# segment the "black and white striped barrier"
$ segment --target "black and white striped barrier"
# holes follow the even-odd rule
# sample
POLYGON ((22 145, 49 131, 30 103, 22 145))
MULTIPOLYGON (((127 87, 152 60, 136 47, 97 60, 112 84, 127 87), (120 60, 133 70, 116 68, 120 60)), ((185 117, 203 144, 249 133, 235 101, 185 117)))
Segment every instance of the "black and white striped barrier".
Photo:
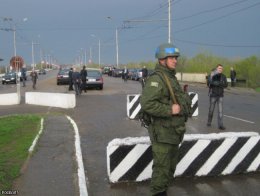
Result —
MULTIPOLYGON (((127 95, 127 116, 131 119, 136 119, 137 117, 137 115, 141 108, 140 101, 140 94, 129 94, 131 95, 127 95)), ((192 100, 192 116, 198 116, 198 94, 193 92, 189 92, 189 95, 192 100)))
MULTIPOLYGON (((184 136, 184 140, 180 146, 180 154, 179 159, 174 176, 213 176, 233 174, 253 172, 260 171, 260 137, 258 133, 252 132, 243 132, 239 133, 229 132, 224 133, 212 134, 188 134, 184 136)), ((119 139, 115 139, 110 142, 107 147, 107 168, 109 179, 113 183, 128 181, 143 181, 151 178, 153 161, 149 137, 129 138, 119 139)))

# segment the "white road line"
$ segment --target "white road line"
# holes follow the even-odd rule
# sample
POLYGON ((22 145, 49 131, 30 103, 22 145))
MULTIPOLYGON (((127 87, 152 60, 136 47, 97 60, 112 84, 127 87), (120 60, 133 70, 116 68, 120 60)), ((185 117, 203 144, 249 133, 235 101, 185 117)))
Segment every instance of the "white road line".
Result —
POLYGON ((45 119, 41 118, 41 124, 40 129, 31 146, 28 151, 30 152, 28 153, 32 153, 33 152, 39 138, 43 130, 43 126, 44 120, 45 119))
POLYGON ((231 116, 225 115, 223 115, 229 118, 235 119, 238 120, 249 123, 254 124, 256 123, 251 121, 250 121, 239 118, 231 116))
POLYGON ((80 138, 78 128, 74 120, 68 116, 66 116, 73 126, 75 133, 75 144, 76 158, 78 166, 78 180, 79 186, 80 196, 88 196, 87 188, 86 183, 85 171, 84 168, 82 155, 80 142, 80 138))

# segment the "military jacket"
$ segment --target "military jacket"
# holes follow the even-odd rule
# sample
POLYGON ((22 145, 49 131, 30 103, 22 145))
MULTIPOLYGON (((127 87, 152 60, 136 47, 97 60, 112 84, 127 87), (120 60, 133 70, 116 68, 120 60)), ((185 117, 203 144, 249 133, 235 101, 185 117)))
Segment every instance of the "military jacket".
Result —
POLYGON ((140 101, 142 110, 143 110, 152 116, 152 122, 148 129, 151 141, 162 142, 160 143, 179 144, 183 137, 185 130, 185 117, 183 113, 182 105, 182 100, 185 93, 184 93, 175 76, 176 72, 158 64, 155 68, 155 73, 149 76, 143 89, 140 101), (160 75, 156 74, 158 71, 166 74, 170 82, 177 101, 181 107, 181 112, 177 115, 172 115, 172 104, 173 104, 168 87, 163 79, 160 75))

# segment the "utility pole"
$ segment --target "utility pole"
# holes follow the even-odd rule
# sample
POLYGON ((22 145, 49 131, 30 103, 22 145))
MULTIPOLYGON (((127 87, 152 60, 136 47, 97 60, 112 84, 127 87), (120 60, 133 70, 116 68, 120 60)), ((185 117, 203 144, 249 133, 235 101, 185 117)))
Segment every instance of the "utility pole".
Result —
MULTIPOLYGON (((118 39, 118 29, 116 26, 116 66, 118 69, 119 63, 119 47, 118 44, 119 46, 118 39)), ((112 20, 112 17, 108 16, 107 19, 112 20)))
POLYGON ((118 28, 116 28, 116 64, 118 69, 119 63, 119 55, 118 52, 119 54, 118 41, 118 28))
POLYGON ((171 0, 168 0, 168 43, 171 43, 171 0))
POLYGON ((125 23, 136 22, 153 22, 164 21, 168 21, 168 43, 171 43, 171 0, 168 0, 168 19, 151 20, 128 20, 124 21, 125 23))
POLYGON ((38 45, 40 43, 36 43, 32 41, 32 68, 35 69, 35 64, 34 51, 34 45, 38 45))

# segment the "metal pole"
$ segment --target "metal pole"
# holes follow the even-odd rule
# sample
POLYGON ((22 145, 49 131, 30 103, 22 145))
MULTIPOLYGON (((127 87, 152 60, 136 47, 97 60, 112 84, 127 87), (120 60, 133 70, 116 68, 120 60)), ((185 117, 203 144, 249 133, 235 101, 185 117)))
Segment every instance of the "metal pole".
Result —
POLYGON ((119 48, 118 50, 118 30, 116 27, 116 64, 118 69, 119 60, 118 53, 119 48))
POLYGON ((90 63, 92 63, 92 48, 90 46, 90 55, 89 53, 90 57, 90 63))
POLYGON ((87 56, 86 58, 87 54, 87 52, 85 48, 84 60, 84 64, 86 67, 86 60, 87 56))
POLYGON ((33 69, 35 69, 34 60, 34 44, 32 40, 32 63, 33 69))
POLYGON ((17 53, 16 52, 16 27, 14 23, 13 30, 13 36, 14 36, 13 38, 14 46, 15 66, 17 86, 17 93, 18 99, 18 103, 20 103, 21 99, 21 94, 20 83, 20 79, 18 75, 19 71, 19 70, 16 58, 17 53))
POLYGON ((16 56, 16 28, 14 24, 13 31, 13 36, 15 37, 13 37, 14 51, 14 56, 16 56))
POLYGON ((168 0, 169 5, 168 6, 168 43, 171 43, 171 0, 168 0))
POLYGON ((100 38, 99 40, 99 68, 100 66, 100 38))

